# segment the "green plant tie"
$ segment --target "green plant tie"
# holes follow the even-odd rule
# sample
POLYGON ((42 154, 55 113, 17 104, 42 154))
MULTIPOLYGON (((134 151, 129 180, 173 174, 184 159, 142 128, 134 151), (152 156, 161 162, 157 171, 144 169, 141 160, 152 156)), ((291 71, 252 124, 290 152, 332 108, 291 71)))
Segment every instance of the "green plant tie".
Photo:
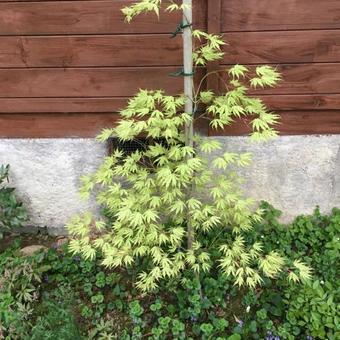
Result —
POLYGON ((187 28, 192 26, 192 23, 185 23, 181 22, 176 28, 175 32, 173 32, 171 38, 175 38, 177 35, 183 31, 183 29, 187 28))
POLYGON ((196 72, 189 73, 185 73, 183 68, 175 72, 170 73, 169 75, 173 77, 181 77, 179 76, 186 77, 192 77, 195 73, 196 72))

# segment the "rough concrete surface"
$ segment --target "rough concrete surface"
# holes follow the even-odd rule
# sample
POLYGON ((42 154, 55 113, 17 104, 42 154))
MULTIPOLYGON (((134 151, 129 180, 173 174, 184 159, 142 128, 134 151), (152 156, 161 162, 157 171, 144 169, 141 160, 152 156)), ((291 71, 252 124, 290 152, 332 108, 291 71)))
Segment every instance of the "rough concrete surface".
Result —
MULTIPOLYGON (((259 200, 265 199, 284 211, 284 220, 288 221, 299 214, 311 213, 316 205, 320 205, 323 211, 328 211, 335 206, 340 206, 340 135, 330 136, 290 136, 280 137, 268 143, 250 143, 247 137, 217 137, 223 143, 225 151, 244 152, 253 152, 253 165, 241 171, 247 180, 245 187, 247 195, 259 200)), ((63 232, 63 227, 74 214, 89 209, 96 209, 94 202, 82 202, 78 195, 79 179, 81 175, 91 173, 97 168, 106 152, 106 146, 91 139, 0 139, 0 164, 11 164, 11 184, 17 188, 18 195, 24 200, 31 218, 30 225, 37 227, 48 227, 51 233, 58 234, 63 232)))
POLYGON ((255 143, 244 137, 217 137, 223 144, 224 150, 236 152, 251 152, 253 156, 253 161, 251 166, 242 170, 242 174, 246 178, 245 191, 247 195, 258 200, 265 200, 271 203, 277 208, 283 211, 283 221, 288 222, 298 215, 311 213, 318 204, 323 212, 328 212, 334 207, 340 207, 340 135, 324 135, 322 136, 283 136, 266 143, 255 143))
POLYGON ((56 234, 62 233, 65 225, 72 216, 94 206, 93 202, 84 202, 79 198, 78 189, 80 176, 94 171, 106 153, 106 144, 99 143, 92 139, 0 139, 0 164, 11 164, 10 185, 16 187, 18 195, 23 199, 29 211, 30 220, 29 224, 34 227, 48 227, 50 232, 56 234))

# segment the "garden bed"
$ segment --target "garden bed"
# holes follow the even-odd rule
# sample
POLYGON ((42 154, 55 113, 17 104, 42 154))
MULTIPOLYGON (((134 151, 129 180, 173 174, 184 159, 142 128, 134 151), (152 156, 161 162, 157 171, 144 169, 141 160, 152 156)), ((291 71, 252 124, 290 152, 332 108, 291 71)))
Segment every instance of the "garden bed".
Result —
POLYGON ((228 278, 213 272, 209 275, 201 274, 200 279, 187 272, 182 281, 170 280, 163 282, 157 290, 148 294, 143 294, 133 287, 136 273, 133 267, 125 271, 110 271, 100 266, 100 259, 89 261, 70 254, 64 241, 43 235, 6 236, 0 243, 0 270, 2 276, 0 298, 1 338, 12 339, 176 339, 271 339, 338 339, 340 335, 339 326, 339 285, 338 280, 340 211, 335 209, 331 216, 322 216, 317 209, 313 216, 298 218, 292 225, 285 227, 277 222, 278 212, 265 204, 266 212, 264 222, 257 224, 249 236, 249 243, 254 239, 261 239, 266 249, 275 249, 291 257, 301 258, 314 268, 313 281, 305 285, 288 283, 283 276, 274 281, 267 279, 262 286, 254 291, 246 289, 238 289, 228 278), (24 247, 38 244, 47 247, 32 256, 23 256, 20 251, 24 247))

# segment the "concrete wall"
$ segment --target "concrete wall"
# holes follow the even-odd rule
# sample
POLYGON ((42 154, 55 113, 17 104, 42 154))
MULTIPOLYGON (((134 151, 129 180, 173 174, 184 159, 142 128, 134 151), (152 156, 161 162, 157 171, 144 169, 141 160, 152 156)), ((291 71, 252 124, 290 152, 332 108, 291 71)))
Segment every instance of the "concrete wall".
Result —
MULTIPOLYGON (((253 166, 243 170, 243 174, 247 179, 246 194, 259 200, 263 199, 269 201, 285 213, 284 218, 286 222, 301 213, 311 213, 316 205, 320 205, 323 211, 328 211, 335 206, 340 206, 340 135, 330 136, 287 136, 278 138, 270 143, 258 144, 250 143, 247 137, 219 137, 225 146, 226 151, 253 152, 253 166)), ((10 164, 12 168, 12 185, 16 186, 19 194, 24 200, 29 210, 31 218, 30 225, 37 227, 48 227, 51 233, 61 233, 66 222, 75 214, 89 208, 94 207, 94 202, 81 202, 78 193, 79 176, 94 171, 106 153, 106 146, 91 139, 1 139, 0 144, 0 164, 10 164)))
POLYGON ((66 223, 73 215, 94 206, 93 202, 85 202, 80 199, 78 193, 79 179, 81 175, 93 172, 106 154, 106 146, 91 139, 0 139, 0 164, 11 164, 11 185, 16 187, 18 194, 25 202, 30 214, 30 225, 37 228, 47 227, 52 234, 61 234, 66 223))
POLYGON ((240 137, 228 137, 218 138, 224 145, 224 149, 239 152, 251 152, 253 156, 252 166, 243 169, 242 173, 247 180, 245 187, 246 194, 258 200, 266 200, 284 212, 283 221, 288 222, 298 215, 311 213, 318 204, 323 212, 328 212, 334 207, 340 207, 340 135, 324 135, 322 136, 283 136, 267 143, 251 143, 248 138, 240 137))

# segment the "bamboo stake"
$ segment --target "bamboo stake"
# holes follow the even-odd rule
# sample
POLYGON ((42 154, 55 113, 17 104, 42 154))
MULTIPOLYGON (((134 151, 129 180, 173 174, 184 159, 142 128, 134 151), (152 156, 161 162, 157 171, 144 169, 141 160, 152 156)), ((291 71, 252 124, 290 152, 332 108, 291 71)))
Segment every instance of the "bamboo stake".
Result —
MULTIPOLYGON (((183 60, 184 66, 183 68, 185 76, 184 77, 184 92, 186 99, 185 112, 193 116, 193 76, 188 76, 193 74, 193 41, 192 36, 191 27, 187 27, 183 29, 183 60)), ((183 5, 185 5, 183 12, 183 24, 191 24, 193 19, 192 0, 183 0, 183 5)), ((193 146, 193 123, 191 122, 186 125, 185 135, 186 137, 186 145, 193 146)))
MULTIPOLYGON (((192 35, 191 26, 193 19, 192 0, 183 0, 183 5, 185 5, 183 11, 183 22, 184 26, 186 26, 183 30, 183 61, 184 83, 184 94, 186 98, 185 108, 185 112, 189 114, 194 118, 193 105, 194 88, 193 85, 193 42, 192 35)), ((193 147, 193 118, 192 121, 186 124, 185 129, 185 142, 187 146, 193 147)), ((192 249, 194 241, 194 232, 193 228, 190 223, 190 219, 188 218, 187 232, 188 242, 188 249, 192 249)))

